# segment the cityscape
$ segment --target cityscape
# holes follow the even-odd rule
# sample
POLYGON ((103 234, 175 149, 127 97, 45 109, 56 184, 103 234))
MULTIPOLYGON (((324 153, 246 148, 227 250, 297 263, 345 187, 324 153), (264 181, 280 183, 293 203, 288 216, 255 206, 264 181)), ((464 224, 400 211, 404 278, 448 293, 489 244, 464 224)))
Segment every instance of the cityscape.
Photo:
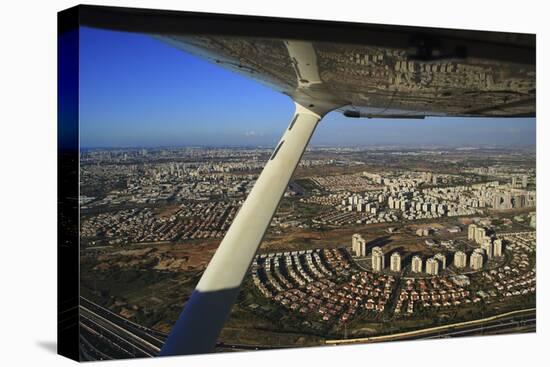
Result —
POLYGON ((66 354, 77 360, 99 360, 228 352, 536 332, 536 93, 535 36, 530 34, 291 20, 248 17, 80 6, 74 18, 77 64, 60 71, 74 71, 77 98, 66 98, 74 117, 58 125, 72 150, 60 158, 59 180, 76 191, 65 193, 60 232, 67 235, 60 269, 78 253, 77 276, 59 277, 61 285, 77 277, 78 295, 62 286, 58 314, 67 323, 66 354), (78 350, 67 343, 78 333, 78 350))
MULTIPOLYGON (((280 348, 469 335, 485 335, 535 331, 536 271, 536 168, 534 147, 473 147, 313 146, 306 151, 251 265, 229 319, 221 333, 216 351, 280 348)), ((274 148, 270 147, 170 147, 162 148, 82 149, 80 161, 81 304, 86 305, 81 320, 81 353, 91 359, 142 357, 156 354, 274 148), (126 329, 127 336, 112 329, 114 324, 126 329)))

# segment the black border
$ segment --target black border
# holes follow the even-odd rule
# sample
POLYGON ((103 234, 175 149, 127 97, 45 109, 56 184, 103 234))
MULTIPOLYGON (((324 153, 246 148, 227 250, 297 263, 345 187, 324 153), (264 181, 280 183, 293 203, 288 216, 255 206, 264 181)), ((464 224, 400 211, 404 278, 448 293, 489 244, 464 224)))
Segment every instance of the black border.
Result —
POLYGON ((74 7, 58 13, 58 118, 58 170, 57 174, 58 184, 57 190, 58 206, 57 292, 57 353, 79 362, 79 198, 79 116, 78 112, 79 88, 79 7, 74 7))

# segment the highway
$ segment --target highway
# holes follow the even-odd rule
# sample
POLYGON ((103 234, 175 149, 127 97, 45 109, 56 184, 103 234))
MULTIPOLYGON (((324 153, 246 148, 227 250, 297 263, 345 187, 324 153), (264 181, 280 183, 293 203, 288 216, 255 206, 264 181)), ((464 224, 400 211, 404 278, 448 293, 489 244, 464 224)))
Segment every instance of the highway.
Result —
POLYGON ((163 344, 167 334, 151 329, 135 323, 117 314, 106 308, 96 304, 82 297, 80 299, 80 310, 90 313, 94 313, 110 321, 120 327, 142 338, 151 344, 160 349, 163 344))
POLYGON ((151 357, 156 355, 159 351, 163 343, 163 338, 159 337, 156 332, 149 332, 149 330, 131 322, 105 309, 86 300, 81 300, 80 309, 80 320, 81 334, 80 332, 81 357, 86 360, 99 360, 119 358, 144 357, 151 357), (97 343, 108 346, 105 351, 95 347, 97 343))
MULTIPOLYGON (((80 297, 80 355, 82 360, 104 360, 126 358, 142 358, 156 356, 163 344, 167 334, 137 324, 85 298, 80 297), (98 349, 98 345, 103 346, 98 349)), ((284 348, 280 347, 257 345, 249 345, 218 342, 216 346, 217 351, 228 351, 273 349, 284 348)))
POLYGON ((390 341, 415 340, 446 338, 460 336, 468 336, 490 334, 497 334, 511 332, 520 328, 525 329, 525 331, 533 331, 536 327, 536 309, 526 309, 493 316, 481 319, 458 323, 427 328, 406 332, 391 334, 362 338, 331 340, 327 340, 326 344, 334 345, 356 343, 366 343, 390 341))
POLYGON ((495 324, 472 328, 464 330, 454 331, 421 338, 422 339, 434 339, 450 337, 463 336, 488 335, 492 335, 512 332, 516 329, 520 328, 524 328, 530 331, 534 331, 536 327, 536 317, 524 320, 512 320, 505 322, 500 322, 495 324))
MULTIPOLYGON (((163 344, 167 334, 137 324, 115 313, 108 309, 81 297, 80 302, 80 355, 82 360, 105 360, 125 358, 143 358, 156 356, 163 344)), ((490 334, 491 335, 509 332, 520 329, 524 331, 534 331, 536 327, 536 314, 535 309, 527 309, 494 316, 482 319, 400 333, 363 338, 334 340, 327 340, 326 344, 333 345, 355 343, 366 343, 403 340, 433 339, 490 334)), ((277 349, 288 348, 293 346, 248 345, 218 342, 215 351, 227 351, 277 349)))

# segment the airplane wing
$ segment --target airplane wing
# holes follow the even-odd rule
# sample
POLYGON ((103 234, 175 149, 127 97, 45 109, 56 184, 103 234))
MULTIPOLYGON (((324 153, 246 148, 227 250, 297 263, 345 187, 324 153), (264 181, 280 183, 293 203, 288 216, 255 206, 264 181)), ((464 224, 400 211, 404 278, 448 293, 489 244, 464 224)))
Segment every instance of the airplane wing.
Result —
POLYGON ((296 100, 321 97, 341 104, 340 110, 356 110, 373 115, 395 115, 513 117, 535 115, 535 35, 500 32, 475 31, 290 19, 195 13, 141 9, 80 6, 80 25, 116 30, 151 34, 183 50, 201 56, 214 63, 266 84, 296 100), (300 52, 311 53, 312 57, 300 65, 300 52), (297 74, 297 66, 308 67, 308 73, 297 74))
POLYGON ((536 109, 535 36, 531 34, 474 31, 289 19, 90 6, 78 6, 79 25, 121 31, 144 33, 231 70, 258 81, 290 97, 296 103, 296 113, 227 233, 171 332, 160 354, 169 355, 203 353, 211 351, 236 298, 241 284, 292 175, 318 123, 328 111, 338 110, 348 117, 401 118, 422 118, 426 116, 501 117, 534 117, 536 109))

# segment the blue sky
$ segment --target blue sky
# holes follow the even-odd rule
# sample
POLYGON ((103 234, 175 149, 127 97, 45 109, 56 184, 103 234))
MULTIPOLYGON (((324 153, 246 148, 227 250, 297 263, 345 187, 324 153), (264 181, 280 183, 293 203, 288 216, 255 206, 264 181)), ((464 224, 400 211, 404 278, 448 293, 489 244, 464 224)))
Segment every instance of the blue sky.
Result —
MULTIPOLYGON (((81 28, 80 49, 80 135, 81 147, 141 147, 193 145, 275 145, 293 115, 293 104, 289 98, 260 84, 176 49, 146 35, 81 28)), ((455 145, 528 145, 535 144, 535 119, 483 119, 437 118, 421 120, 385 120, 349 119, 337 113, 331 113, 323 119, 311 141, 312 145, 432 144, 455 145)))

